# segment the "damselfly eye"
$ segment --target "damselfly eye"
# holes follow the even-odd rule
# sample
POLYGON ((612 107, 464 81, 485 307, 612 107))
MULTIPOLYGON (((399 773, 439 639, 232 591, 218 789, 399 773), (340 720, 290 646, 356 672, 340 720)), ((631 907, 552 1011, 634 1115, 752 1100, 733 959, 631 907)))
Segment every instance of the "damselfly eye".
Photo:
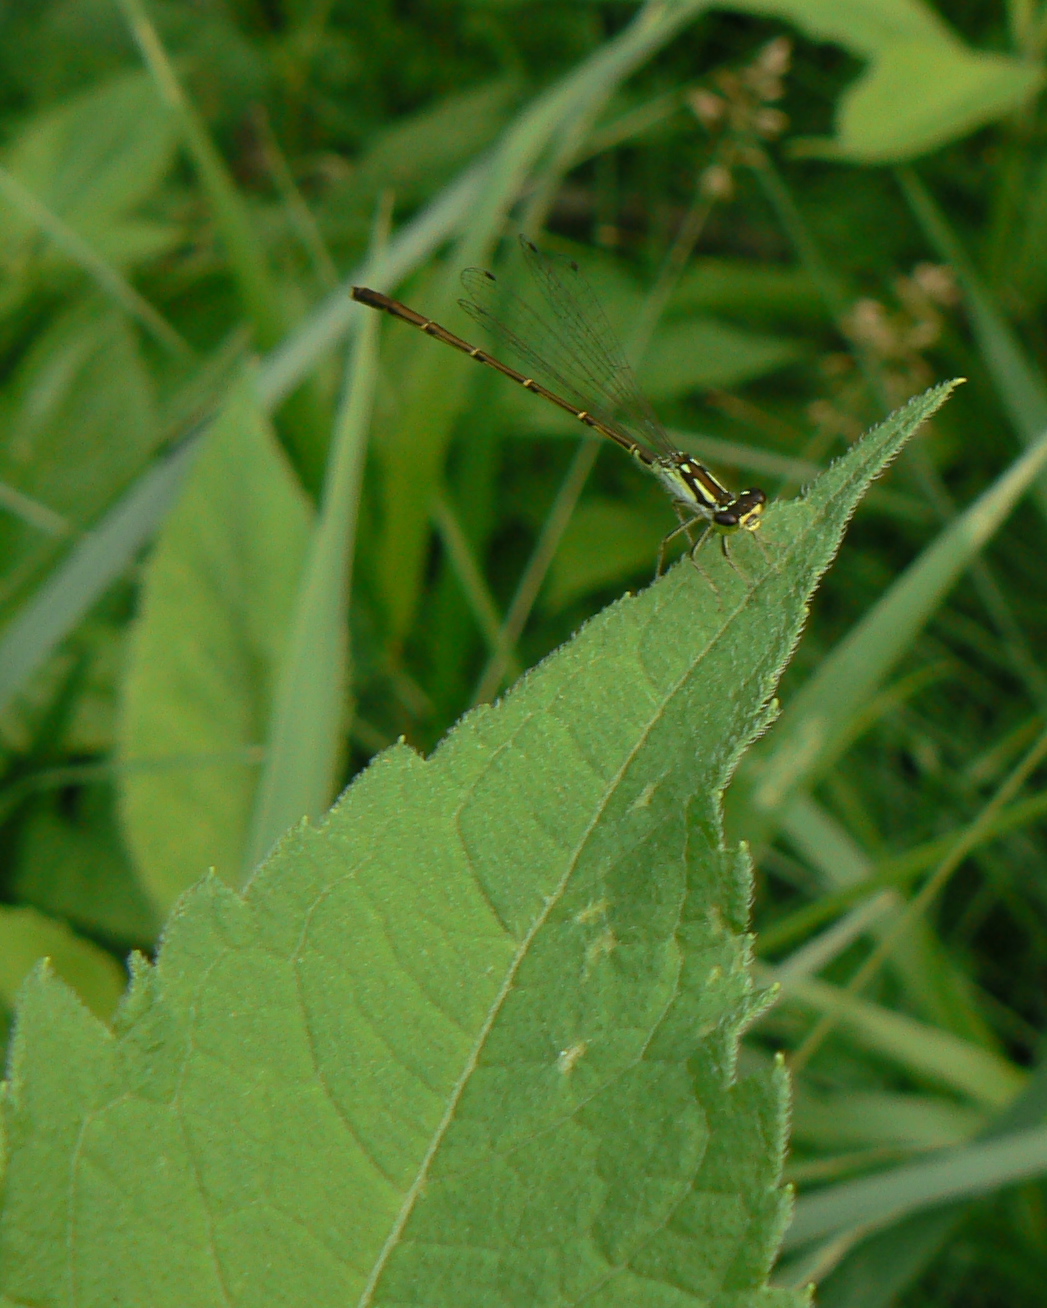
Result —
POLYGON ((739 523, 739 516, 736 512, 730 511, 719 511, 713 515, 713 521, 716 525, 724 527, 736 527, 739 523))

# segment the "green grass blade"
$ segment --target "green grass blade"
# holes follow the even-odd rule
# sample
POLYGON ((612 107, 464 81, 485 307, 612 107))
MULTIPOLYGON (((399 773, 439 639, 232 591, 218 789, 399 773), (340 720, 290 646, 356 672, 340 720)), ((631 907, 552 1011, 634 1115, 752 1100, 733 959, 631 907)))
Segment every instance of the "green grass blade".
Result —
POLYGON ((375 286, 396 285, 430 257, 440 245, 462 227, 476 204, 486 181, 490 161, 484 159, 472 165, 393 236, 384 251, 370 255, 347 279, 344 286, 331 295, 288 335, 287 339, 263 360, 259 369, 259 396, 266 411, 277 407, 303 380, 327 351, 336 346, 343 336, 356 331, 362 322, 357 305, 350 299, 349 290, 354 283, 375 286))
POLYGON ((195 165, 211 203, 226 255, 238 286, 245 312, 251 321, 260 348, 272 348, 281 340, 285 328, 284 315, 265 253, 243 201, 202 119, 183 91, 156 31, 139 0, 119 0, 132 34, 155 81, 162 100, 178 118, 186 148, 195 165))
MULTIPOLYGON (((845 884, 843 889, 833 891, 783 917, 761 930, 758 945, 761 953, 772 953, 796 943, 852 906, 872 897, 882 890, 905 887, 931 868, 947 851, 952 835, 945 835, 922 843, 900 854, 870 863, 863 859, 861 865, 864 879, 845 884)), ((1047 792, 1041 792, 1008 806, 988 825, 979 842, 989 843, 1003 835, 1034 824, 1047 816, 1047 792)), ((786 812, 783 830, 790 832, 806 822, 811 813, 810 800, 795 801, 786 812)))
POLYGON ((41 532, 51 536, 63 536, 71 530, 71 523, 64 517, 32 497, 24 494, 16 488, 0 481, 0 508, 14 515, 41 532))
MULTIPOLYGON (((862 1046, 887 1058, 911 1075, 962 1094, 983 1107, 997 1109, 1007 1106, 1025 1085, 1025 1074, 1002 1056, 942 1030, 854 996, 836 986, 809 978, 790 977, 782 983, 781 998, 824 1016, 831 1016, 839 1027, 852 1035, 862 1046)), ((777 979, 774 971, 767 972, 768 982, 777 979)))
POLYGON ((0 642, 0 712, 82 619, 101 594, 120 576, 161 522, 180 489, 199 449, 200 437, 192 437, 146 472, 91 531, 86 533, 7 627, 0 642))
POLYGON ((853 1228, 872 1228, 956 1198, 971 1199, 1047 1173, 1047 1126, 1039 1126, 999 1139, 976 1143, 945 1152, 942 1156, 901 1167, 887 1173, 833 1186, 800 1200, 784 1244, 787 1250, 853 1228))
POLYGON ((334 796, 346 726, 346 702, 349 684, 348 605, 363 471, 377 372, 377 314, 358 335, 347 372, 345 396, 335 427, 319 517, 312 536, 276 688, 265 761, 259 783, 245 854, 245 869, 254 868, 283 832, 304 817, 316 817, 326 810, 334 796))
POLYGON ((192 353, 186 341, 110 262, 95 251, 90 244, 37 197, 5 168, 0 167, 0 194, 94 280, 102 291, 167 349, 183 357, 192 353))
MULTIPOLYGON (((952 1231, 964 1217, 965 1204, 961 1201, 916 1214, 868 1237, 852 1247, 819 1290, 819 1304, 826 1308, 887 1308, 906 1287, 913 1283, 935 1257, 952 1231)), ((1047 1062, 1041 1060, 1024 1090, 1006 1110, 984 1130, 983 1139, 990 1139, 1041 1126, 1047 1113, 1047 1062)))
MULTIPOLYGON (((502 622, 493 597, 473 553, 470 543, 458 517, 444 493, 433 501, 432 512, 433 522, 474 619, 490 650, 496 650, 500 647, 502 622)), ((515 675, 521 671, 517 665, 515 675)))
MULTIPOLYGON (((905 928, 904 945, 893 952, 890 965, 901 981, 909 1002, 925 1019, 961 1037, 993 1049, 995 1045, 989 1027, 972 1002, 958 970, 925 921, 915 921, 905 928)), ((832 814, 806 794, 794 797, 780 815, 781 832, 830 888, 865 886, 874 875, 874 864, 832 814)), ((888 892, 876 907, 868 902, 825 933, 824 941, 810 941, 798 952, 808 968, 820 952, 819 969, 868 927, 881 940, 893 930, 893 923, 905 905, 898 895, 888 892)), ((799 960, 792 959, 786 966, 798 965, 799 960)))
POLYGON ((769 746, 747 777, 748 826, 754 821, 764 834, 772 830, 789 798, 812 784, 849 741, 851 722, 970 563, 1001 526, 1047 464, 1046 434, 937 537, 827 658, 786 709, 769 746))
MULTIPOLYGON (((1001 401, 1022 441, 1028 445, 1034 444, 1047 426, 1047 382, 996 304, 990 292, 933 198, 913 168, 898 169, 897 176, 905 198, 938 256, 957 272, 969 309, 972 329, 1001 401)), ((1046 487, 1038 493, 1047 496, 1046 487)))

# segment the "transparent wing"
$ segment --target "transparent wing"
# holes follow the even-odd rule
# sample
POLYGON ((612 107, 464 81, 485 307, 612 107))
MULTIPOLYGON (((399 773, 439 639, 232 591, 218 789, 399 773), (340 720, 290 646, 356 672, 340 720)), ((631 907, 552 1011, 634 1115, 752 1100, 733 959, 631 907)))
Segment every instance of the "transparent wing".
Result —
POLYGON ((505 345, 532 374, 610 426, 624 429, 630 438, 653 453, 670 454, 673 447, 642 394, 604 311, 579 270, 568 260, 552 259, 521 238, 529 273, 540 288, 549 314, 544 316, 506 288, 494 275, 481 269, 467 269, 461 279, 471 298, 459 302, 465 312, 505 345))
POLYGON ((550 324, 542 320, 527 303, 507 290, 491 273, 480 269, 467 269, 462 275, 463 285, 475 298, 458 300, 460 307, 492 337, 501 342, 530 375, 547 385, 580 409, 588 411, 606 425, 623 430, 625 425, 617 420, 600 386, 570 359, 567 347, 550 324), (498 313, 494 312, 485 299, 497 303, 498 313), (515 327, 508 326, 506 318, 511 319, 515 327))
POLYGON ((599 384, 619 415, 645 435, 647 442, 664 454, 673 454, 673 448, 642 390, 602 305, 575 261, 565 256, 543 252, 524 236, 519 238, 525 263, 532 278, 540 290, 553 318, 562 326, 561 334, 570 344, 572 353, 599 384))

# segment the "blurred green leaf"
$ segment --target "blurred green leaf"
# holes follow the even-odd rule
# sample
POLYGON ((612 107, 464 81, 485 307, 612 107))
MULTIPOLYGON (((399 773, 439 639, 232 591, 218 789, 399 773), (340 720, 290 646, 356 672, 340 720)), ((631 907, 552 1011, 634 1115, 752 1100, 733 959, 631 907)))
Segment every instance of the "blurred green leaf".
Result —
POLYGON ((665 532, 660 531, 657 521, 649 512, 602 498, 590 497, 580 504, 565 532, 549 573, 549 582, 543 599, 546 607, 554 611, 561 609, 580 597, 646 570, 652 575, 660 541, 665 532))
POLYGON ((816 40, 833 42, 870 61, 868 69, 842 96, 836 112, 836 135, 830 140, 804 141, 805 152, 853 162, 880 163, 912 159, 1017 110, 1043 85, 1043 70, 1032 62, 968 48, 930 5, 914 0, 765 0, 734 0, 729 8, 787 19, 816 40))
POLYGON ((109 941, 144 947, 154 941, 160 921, 137 879, 126 852, 115 814, 115 795, 110 785, 94 780, 70 797, 48 792, 33 800, 19 824, 12 860, 9 888, 15 899, 109 941))
POLYGON ((1041 66, 1005 56, 968 50, 957 41, 913 42, 900 42, 883 51, 869 72, 843 96, 837 113, 836 136, 824 154, 852 162, 873 163, 897 162, 919 157, 1019 109, 1043 87, 1044 73, 1041 66))
POLYGON ((88 941, 77 937, 64 923, 49 918, 31 908, 0 905, 0 1045, 4 1042, 18 989, 36 964, 45 957, 49 959, 53 973, 66 983, 95 1017, 104 1022, 110 1019, 125 988, 126 976, 113 957, 88 941))
MULTIPOLYGON (((2 163, 21 184, 114 267, 125 268, 166 251, 179 234, 176 229, 133 213, 153 193, 173 162, 177 130, 170 111, 159 102, 147 75, 136 71, 113 79, 29 120, 3 152, 2 163)), ((36 226, 6 205, 0 206, 0 266, 6 266, 9 278, 6 298, 23 282, 34 248, 46 264, 63 258, 52 245, 40 242, 36 226)))
POLYGON ((121 818, 142 881, 157 907, 165 908, 209 867, 233 883, 240 879, 247 830, 269 723, 275 672, 283 649, 308 542, 310 509, 256 403, 253 375, 249 375, 232 391, 223 413, 210 430, 178 504, 170 514, 145 569, 139 613, 132 630, 121 727, 121 818))
POLYGON ((712 387, 731 388, 763 376, 797 360, 804 351, 796 342, 741 329, 710 319, 693 318, 667 324, 657 332, 640 368, 640 378, 645 391, 653 400, 664 400, 712 387))
MULTIPOLYGON (((5 438, 0 448, 0 478, 67 519, 74 528, 87 528, 147 464, 162 437, 156 413, 155 389, 136 337, 124 318, 91 296, 52 320, 47 330, 40 333, 8 382, 5 438)), ((6 569, 58 556, 69 541, 43 538, 37 529, 2 514, 0 521, 0 546, 6 569)))

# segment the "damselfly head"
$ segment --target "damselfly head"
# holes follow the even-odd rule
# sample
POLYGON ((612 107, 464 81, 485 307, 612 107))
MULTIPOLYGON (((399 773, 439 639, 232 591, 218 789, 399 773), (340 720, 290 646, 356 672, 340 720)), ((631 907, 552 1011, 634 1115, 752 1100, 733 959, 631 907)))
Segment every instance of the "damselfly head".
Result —
POLYGON ((766 493, 758 488, 751 488, 740 493, 728 504, 712 514, 710 521, 714 530, 722 535, 732 534, 740 530, 755 531, 761 526, 763 512, 767 501, 766 493))

